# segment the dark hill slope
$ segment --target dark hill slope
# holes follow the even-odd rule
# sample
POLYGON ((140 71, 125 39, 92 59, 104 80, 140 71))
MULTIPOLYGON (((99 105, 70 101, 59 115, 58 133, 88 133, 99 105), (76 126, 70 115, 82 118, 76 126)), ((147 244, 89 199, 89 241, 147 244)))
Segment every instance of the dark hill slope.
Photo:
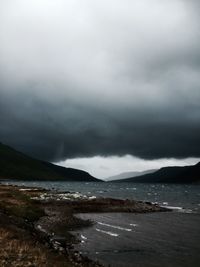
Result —
POLYGON ((71 168, 67 168, 59 166, 46 162, 40 160, 34 159, 22 153, 15 150, 10 147, 0 143, 0 179, 6 179, 29 180, 52 180, 75 181, 100 181, 93 177, 88 173, 84 171, 71 168))
POLYGON ((178 167, 164 167, 153 173, 148 174, 131 178, 118 180, 117 182, 129 182, 150 183, 199 183, 200 181, 200 162, 195 165, 190 166, 178 167))
POLYGON ((153 169, 149 170, 143 171, 138 171, 124 172, 117 175, 111 176, 106 179, 106 181, 112 181, 125 179, 130 178, 141 176, 145 174, 152 173, 156 171, 158 169, 153 169))

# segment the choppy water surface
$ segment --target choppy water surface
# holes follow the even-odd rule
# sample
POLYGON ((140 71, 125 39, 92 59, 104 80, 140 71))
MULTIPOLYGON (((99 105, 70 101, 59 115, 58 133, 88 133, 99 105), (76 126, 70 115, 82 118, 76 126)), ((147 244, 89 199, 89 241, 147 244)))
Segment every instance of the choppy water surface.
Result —
POLYGON ((30 186, 37 186, 64 191, 69 191, 80 192, 89 196, 93 195, 105 197, 112 197, 125 199, 127 198, 146 201, 157 202, 161 205, 175 207, 174 212, 139 214, 115 213, 82 214, 78 215, 85 219, 91 219, 96 222, 92 227, 83 229, 75 234, 79 235, 81 242, 77 247, 81 252, 93 259, 98 260, 106 265, 110 264, 113 267, 200 267, 200 185, 182 185, 117 183, 108 183, 52 182, 14 182, 12 183, 23 184, 30 186))
POLYGON ((162 205, 179 207, 183 207, 188 210, 192 209, 193 211, 200 212, 200 185, 191 185, 187 184, 183 185, 174 184, 150 184, 128 183, 105 183, 97 182, 99 183, 89 182, 90 183, 84 182, 36 182, 12 181, 13 184, 23 184, 29 186, 38 186, 51 189, 56 189, 62 191, 67 191, 80 192, 89 196, 93 195, 103 197, 110 197, 126 199, 126 198, 146 201, 157 202, 162 205))
POLYGON ((114 267, 168 267, 196 267, 200 266, 200 218, 199 214, 191 214, 171 212, 172 213, 130 214, 122 214, 118 213, 110 214, 84 214, 78 215, 84 219, 91 219, 97 222, 93 226, 82 230, 79 236, 81 243, 76 247, 79 251, 91 258, 99 261, 106 265, 109 264, 114 267))

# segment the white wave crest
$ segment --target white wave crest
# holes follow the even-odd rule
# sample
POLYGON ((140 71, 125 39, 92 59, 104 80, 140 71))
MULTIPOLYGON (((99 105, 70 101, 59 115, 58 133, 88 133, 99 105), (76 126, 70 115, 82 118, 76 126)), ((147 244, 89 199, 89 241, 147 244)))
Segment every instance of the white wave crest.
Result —
POLYGON ((96 231, 109 235, 114 237, 118 237, 120 235, 109 231, 105 231, 98 228, 96 228, 96 231))
POLYGON ((98 224, 109 227, 124 231, 132 231, 132 229, 128 228, 124 228, 120 226, 111 225, 106 223, 101 222, 97 222, 98 224))
POLYGON ((84 240, 87 240, 87 236, 86 238, 85 236, 81 234, 81 238, 84 240))
POLYGON ((139 224, 131 223, 130 226, 137 227, 138 225, 139 224))
POLYGON ((174 210, 180 210, 178 211, 183 210, 183 207, 173 206, 172 206, 165 205, 160 207, 163 207, 174 210))

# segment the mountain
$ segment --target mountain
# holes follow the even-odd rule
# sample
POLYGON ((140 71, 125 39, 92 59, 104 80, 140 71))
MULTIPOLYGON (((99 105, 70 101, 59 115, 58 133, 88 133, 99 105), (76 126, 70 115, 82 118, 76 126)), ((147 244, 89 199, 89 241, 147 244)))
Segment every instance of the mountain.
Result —
POLYGON ((146 183, 199 183, 200 181, 200 162, 195 165, 190 166, 178 167, 164 167, 152 173, 147 174, 140 176, 119 180, 116 182, 125 182, 146 183))
POLYGON ((143 175, 146 174, 151 173, 156 171, 156 169, 151 169, 153 170, 140 171, 140 172, 138 171, 124 172, 117 175, 111 176, 107 178, 106 177, 106 181, 113 181, 123 179, 130 178, 143 175))
POLYGON ((10 147, 0 143, 0 179, 5 179, 28 180, 43 180, 50 181, 48 180, 79 181, 100 181, 92 176, 88 173, 84 171, 71 168, 67 168, 55 165, 51 163, 35 159, 28 156, 18 151, 17 151, 10 147))

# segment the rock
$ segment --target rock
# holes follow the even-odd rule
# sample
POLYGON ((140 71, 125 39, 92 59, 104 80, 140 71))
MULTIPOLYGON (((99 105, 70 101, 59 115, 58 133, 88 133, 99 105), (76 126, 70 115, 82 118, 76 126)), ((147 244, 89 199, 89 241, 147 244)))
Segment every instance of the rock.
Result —
POLYGON ((62 236, 57 235, 53 235, 55 236, 51 237, 51 239, 50 239, 52 243, 57 243, 61 245, 61 246, 65 246, 66 242, 66 238, 62 236))

